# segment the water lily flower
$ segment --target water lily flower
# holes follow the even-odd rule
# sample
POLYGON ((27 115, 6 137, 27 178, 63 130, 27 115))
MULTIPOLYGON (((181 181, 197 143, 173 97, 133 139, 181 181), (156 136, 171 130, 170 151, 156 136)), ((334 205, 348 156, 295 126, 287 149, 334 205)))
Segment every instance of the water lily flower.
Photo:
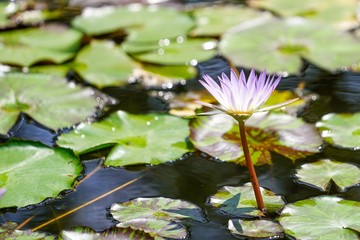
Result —
MULTIPOLYGON (((239 121, 239 120, 244 121, 250 117, 253 113, 258 112, 269 111, 286 105, 297 100, 297 98, 273 106, 262 108, 261 107, 267 100, 280 82, 282 76, 280 75, 275 80, 275 75, 266 78, 266 71, 261 72, 259 76, 256 75, 254 70, 252 70, 247 80, 243 70, 241 72, 239 77, 232 68, 231 70, 230 79, 224 72, 219 78, 219 83, 218 83, 208 75, 203 76, 204 80, 200 80, 200 82, 215 98, 220 104, 220 106, 215 105, 199 101, 196 101, 200 104, 215 109, 230 115, 239 121)), ((198 114, 199 115, 209 115, 219 113, 218 111, 198 114)))

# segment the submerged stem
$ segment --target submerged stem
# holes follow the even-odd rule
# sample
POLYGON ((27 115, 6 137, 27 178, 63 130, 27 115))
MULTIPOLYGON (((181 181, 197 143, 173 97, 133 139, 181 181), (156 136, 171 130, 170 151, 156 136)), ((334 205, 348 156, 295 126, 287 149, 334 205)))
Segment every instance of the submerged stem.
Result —
POLYGON ((265 208, 257 177, 255 170, 249 151, 246 137, 245 128, 245 121, 238 121, 239 125, 240 137, 243 150, 249 174, 256 200, 257 204, 259 210, 263 212, 265 211, 265 208))

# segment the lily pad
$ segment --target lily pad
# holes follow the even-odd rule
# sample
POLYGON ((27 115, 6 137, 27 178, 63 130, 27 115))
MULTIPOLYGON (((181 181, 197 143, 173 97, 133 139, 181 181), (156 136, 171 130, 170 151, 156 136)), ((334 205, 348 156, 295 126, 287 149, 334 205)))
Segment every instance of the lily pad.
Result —
POLYGON ((114 227, 102 232, 96 232, 92 229, 88 227, 76 227, 69 230, 62 230, 60 234, 62 240, 80 240, 78 239, 84 240, 112 240, 116 239, 125 240, 125 239, 130 240, 149 240, 154 239, 147 234, 143 232, 134 230, 130 228, 126 229, 114 227))
POLYGON ((30 231, 32 230, 16 230, 17 224, 18 223, 12 222, 6 222, 0 226, 0 239, 8 240, 12 239, 21 240, 32 240, 36 239, 43 240, 57 240, 58 238, 57 236, 51 235, 47 233, 35 232, 30 231))
POLYGON ((213 5, 215 6, 198 8, 194 9, 193 14, 196 23, 196 27, 190 33, 190 35, 195 36, 212 36, 216 37, 219 36, 233 27, 234 27, 240 23, 256 18, 262 15, 262 13, 253 9, 247 7, 236 5, 213 5))
MULTIPOLYGON (((249 148, 253 163, 257 165, 271 164, 271 156, 270 151, 273 151, 286 157, 294 161, 315 153, 319 152, 319 148, 322 143, 322 139, 316 131, 314 126, 304 122, 300 119, 283 113, 272 112, 267 114, 255 114, 246 122, 245 127, 249 148)), ((190 121, 190 140, 196 148, 206 153, 223 161, 230 161, 245 165, 245 160, 241 146, 238 127, 237 123, 229 116, 225 114, 220 114, 207 117, 199 117, 190 121)))
POLYGON ((64 78, 68 75, 67 74, 71 68, 71 65, 66 63, 65 64, 57 65, 43 65, 30 67, 29 70, 32 73, 40 73, 52 75, 64 78))
POLYGON ((349 148, 355 150, 360 149, 360 113, 347 113, 337 114, 331 113, 323 116, 321 120, 315 124, 319 129, 321 131, 321 135, 325 141, 336 146, 344 148, 349 148))
POLYGON ((92 41, 90 45, 85 46, 78 54, 74 62, 75 69, 82 77, 82 78, 98 87, 115 86, 119 86, 128 84, 131 75, 134 67, 139 65, 132 61, 120 47, 109 41, 92 41))
POLYGON ((333 161, 326 159, 316 162, 302 165, 300 169, 297 170, 296 176, 299 180, 299 181, 310 185, 324 191, 330 187, 330 186, 332 180, 340 190, 344 191, 348 188, 357 184, 360 184, 360 170, 357 166, 350 164, 333 161))
POLYGON ((71 151, 59 148, 50 148, 37 143, 16 141, 12 141, 0 146, 0 153, 1 157, 0 166, 1 170, 0 179, 0 186, 6 188, 6 194, 0 200, 0 208, 17 206, 22 207, 32 204, 36 204, 50 197, 54 198, 62 191, 71 188, 75 178, 81 174, 82 168, 80 161, 71 151))
POLYGON ((238 31, 224 34, 219 46, 221 53, 235 65, 250 68, 254 68, 261 71, 266 68, 270 72, 278 72, 299 73, 302 66, 302 58, 328 71, 333 72, 345 66, 349 66, 360 61, 360 52, 359 43, 354 37, 347 33, 336 30, 336 28, 321 22, 306 20, 302 18, 291 18, 282 20, 276 19, 265 20, 261 23, 251 27, 243 28, 239 28, 238 31))
POLYGON ((25 113, 38 122, 51 129, 56 130, 60 128, 67 127, 85 120, 88 117, 93 114, 97 105, 93 92, 90 88, 81 88, 73 85, 69 85, 64 79, 60 79, 50 75, 40 74, 9 73, 0 77, 0 134, 6 134, 15 122, 21 112, 25 113))
POLYGON ((141 230, 147 233, 151 236, 157 240, 164 239, 162 240, 169 239, 187 239, 188 235, 187 229, 180 223, 164 220, 158 219, 145 218, 141 219, 136 219, 130 220, 117 224, 117 227, 127 227, 132 229, 141 230))
POLYGON ((79 29, 89 35, 97 35, 110 33, 119 30, 124 30, 128 34, 127 41, 146 42, 158 41, 161 39, 171 39, 180 36, 186 36, 187 32, 194 26, 194 23, 188 15, 175 9, 155 6, 143 6, 134 4, 129 6, 116 7, 86 8, 81 15, 75 18, 72 23, 74 27, 79 29))
POLYGON ((75 30, 67 28, 61 25, 46 25, 45 27, 14 30, 0 33, 0 50, 2 53, 0 56, 0 63, 14 64, 22 66, 30 66, 38 62, 45 61, 51 61, 55 63, 61 63, 72 58, 79 47, 81 43, 82 35, 81 33, 75 30), (61 38, 59 38, 59 34, 61 34, 61 38))
MULTIPOLYGON (((220 208, 221 211, 227 214, 238 217, 264 216, 264 214, 257 208, 257 204, 251 183, 246 183, 245 185, 237 187, 233 186, 225 186, 218 190, 218 192, 210 198, 210 204, 215 207, 220 208)), ((262 194, 266 210, 270 213, 273 213, 281 209, 285 204, 281 197, 276 195, 272 192, 261 187, 260 186, 260 190, 262 194)))
POLYGON ((248 0, 250 6, 256 7, 272 11, 283 17, 296 16, 308 18, 313 20, 322 21, 326 22, 326 24, 334 24, 340 27, 344 28, 348 28, 353 27, 357 25, 356 16, 356 10, 358 6, 358 0, 350 0, 346 1, 338 0, 327 0, 326 3, 321 1, 303 0, 305 1, 296 1, 290 2, 286 0, 248 0))
POLYGON ((167 42, 162 45, 157 44, 153 44, 132 42, 124 42, 123 45, 125 51, 132 55, 135 59, 144 62, 156 64, 171 65, 190 65, 195 66, 198 62, 202 62, 210 59, 216 55, 217 39, 205 38, 199 38, 185 39, 181 37, 176 40, 167 42))
POLYGON ((152 198, 137 198, 127 202, 121 203, 116 203, 112 205, 110 211, 114 218, 120 222, 131 221, 129 220, 137 219, 150 218, 155 219, 168 220, 172 221, 182 219, 190 219, 202 222, 204 221, 204 216, 201 209, 195 205, 185 201, 175 199, 160 197, 156 197, 152 198))
POLYGON ((228 228, 230 232, 236 236, 256 238, 266 238, 273 239, 282 238, 284 234, 281 225, 275 222, 267 220, 252 220, 230 219, 228 223, 228 228))
POLYGON ((360 232, 360 203, 354 201, 344 200, 340 198, 332 196, 323 196, 295 202, 295 203, 286 205, 281 214, 279 221, 286 233, 298 239, 338 239, 357 240, 360 232))
POLYGON ((63 134, 59 137, 57 142, 60 146, 73 149, 77 153, 81 154, 105 147, 114 146, 106 159, 105 164, 112 166, 121 166, 137 164, 158 164, 174 160, 180 157, 189 150, 186 145, 185 139, 188 135, 188 121, 171 115, 153 114, 143 114, 139 115, 129 114, 123 111, 117 111, 102 121, 91 124, 84 123, 77 126, 74 130, 67 134, 63 134))
POLYGON ((111 206, 110 212, 114 218, 120 222, 117 226, 120 227, 130 227, 130 228, 144 231, 148 233, 152 236, 158 236, 168 238, 184 239, 188 236, 185 227, 178 222, 183 219, 190 219, 202 222, 205 221, 204 216, 201 209, 195 205, 185 201, 161 197, 155 197, 153 198, 137 198, 127 202, 121 203, 116 203, 111 206))
POLYGON ((135 79, 140 82, 144 86, 149 88, 154 87, 160 87, 164 89, 167 88, 172 88, 174 85, 195 77, 197 73, 196 67, 190 66, 177 66, 167 65, 169 66, 147 64, 143 64, 140 68, 135 69, 133 73, 135 79))

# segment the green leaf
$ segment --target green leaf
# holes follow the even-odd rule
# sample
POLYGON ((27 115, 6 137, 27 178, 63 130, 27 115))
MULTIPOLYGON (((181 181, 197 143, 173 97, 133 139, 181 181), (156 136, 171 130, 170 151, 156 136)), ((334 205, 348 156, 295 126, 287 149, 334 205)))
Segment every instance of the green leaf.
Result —
POLYGON ((189 16, 175 9, 152 6, 130 5, 123 7, 113 7, 91 8, 87 8, 83 11, 82 15, 75 18, 72 23, 74 27, 79 29, 89 35, 99 35, 113 32, 117 30, 122 30, 128 33, 127 39, 131 41, 142 42, 149 42, 153 41, 157 42, 161 39, 168 39, 175 38, 179 36, 186 36, 187 33, 195 24, 189 16))
POLYGON ((71 67, 70 64, 68 64, 64 63, 66 64, 56 65, 43 65, 30 67, 29 71, 32 73, 42 73, 57 76, 63 78, 65 78, 71 67))
POLYGON ((64 134, 59 137, 57 142, 59 146, 70 148, 79 154, 110 146, 114 146, 107 158, 105 164, 112 166, 121 166, 137 164, 158 164, 176 159, 182 156, 188 150, 185 140, 188 135, 188 121, 171 115, 151 114, 144 114, 134 115, 119 111, 112 114, 107 118, 102 121, 91 124, 81 124, 68 134, 64 134))
POLYGON ((184 226, 177 222, 183 219, 190 219, 202 222, 205 221, 204 216, 201 209, 195 205, 185 201, 161 197, 156 197, 152 198, 137 198, 127 202, 121 203, 116 203, 111 206, 110 212, 115 219, 120 222, 117 226, 120 227, 129 227, 133 229, 141 230, 149 234, 154 237, 157 236, 168 238, 185 239, 187 236, 187 232, 184 226))
MULTIPOLYGON (((239 217, 260 216, 264 216, 264 214, 257 208, 257 204, 251 183, 247 183, 244 185, 239 187, 229 186, 225 186, 219 189, 217 193, 210 198, 210 204, 215 207, 220 208, 221 211, 231 215, 239 217)), ((260 190, 262 194, 266 210, 270 213, 273 213, 281 209, 285 204, 281 197, 276 195, 270 191, 260 187, 260 190)))
POLYGON ((190 35, 195 36, 212 36, 217 37, 234 27, 243 22, 248 21, 261 16, 262 13, 253 9, 238 5, 216 5, 209 7, 203 7, 194 9, 193 13, 196 23, 196 27, 190 33, 190 35))
POLYGON ((302 58, 303 58, 323 69, 333 72, 345 66, 349 66, 360 60, 360 50, 357 40, 347 33, 338 31, 333 27, 324 23, 296 18, 282 20, 276 19, 264 19, 262 23, 258 23, 251 27, 239 27, 238 30, 225 34, 222 39, 219 46, 220 52, 234 64, 240 66, 250 68, 254 68, 260 71, 266 68, 270 72, 278 72, 299 73, 302 66, 302 58))
POLYGON ((125 52, 120 47, 109 41, 92 41, 90 45, 85 46, 78 54, 74 62, 76 71, 82 76, 82 78, 98 87, 117 86, 127 85, 134 68, 138 65, 127 56, 125 52))
MULTIPOLYGON (((319 152, 319 148, 322 143, 322 139, 316 131, 313 125, 303 122, 302 120, 283 113, 272 112, 267 114, 255 114, 245 123, 247 137, 249 148, 253 163, 257 165, 271 164, 271 156, 270 151, 273 151, 286 157, 294 161, 312 154, 319 152)), ((201 117, 191 120, 190 125, 190 140, 196 148, 206 153, 223 161, 232 161, 240 164, 245 165, 245 160, 241 146, 238 127, 237 123, 229 116, 225 114, 219 114, 208 117, 201 117)))
POLYGON ((344 200, 340 198, 332 196, 323 196, 299 201, 292 204, 286 205, 281 214, 279 221, 286 233, 298 239, 336 239, 357 240, 360 232, 360 202, 344 200))
POLYGON ((136 219, 130 220, 117 224, 117 227, 127 227, 132 229, 141 230, 147 233, 153 237, 160 237, 160 239, 187 239, 188 233, 186 229, 182 224, 165 220, 160 219, 144 218, 140 218, 136 219))
MULTIPOLYGON (((9 13, 7 11, 7 7, 10 3, 11 4, 10 2, 0 2, 0 29, 3 29, 7 27, 12 27, 16 25, 15 22, 11 21, 8 17, 9 13)), ((15 3, 11 3, 13 4, 15 4, 15 3)))
POLYGON ((321 136, 323 137, 325 141, 336 146, 346 148, 350 148, 356 150, 360 149, 360 113, 352 113, 354 114, 346 113, 338 114, 330 113, 322 117, 321 121, 317 122, 316 125, 321 132, 321 136))
POLYGON ((160 197, 155 197, 151 198, 137 198, 127 202, 120 203, 116 203, 111 206, 110 212, 117 221, 123 222, 138 219, 148 218, 153 219, 168 220, 173 221, 183 219, 190 219, 202 222, 205 221, 204 216, 201 209, 195 205, 185 201, 175 199, 160 197))
POLYGON ((93 114, 97 105, 93 91, 89 88, 80 89, 80 87, 68 84, 64 79, 59 79, 51 75, 39 74, 9 73, 0 77, 0 134, 6 134, 15 122, 20 112, 26 113, 38 122, 49 128, 56 130, 60 128, 67 127, 85 120, 88 117, 93 114))
POLYGON ((17 224, 18 223, 10 222, 6 222, 0 226, 0 238, 3 240, 32 240, 36 239, 41 240, 57 240, 58 238, 59 237, 55 236, 45 233, 37 232, 33 232, 30 230, 16 230, 17 224))
POLYGON ((310 184, 310 186, 315 187, 321 190, 326 191, 330 186, 332 180, 340 190, 343 191, 350 187, 360 183, 360 170, 357 166, 350 164, 333 161, 326 159, 316 162, 302 165, 300 169, 297 170, 296 177, 302 182, 306 184, 310 184))
POLYGON ((69 230, 62 230, 60 235, 63 240, 80 240, 78 239, 85 240, 113 240, 117 239, 122 240, 149 240, 154 239, 147 234, 143 232, 134 230, 129 228, 126 229, 114 227, 106 230, 102 232, 96 232, 92 229, 88 227, 76 227, 69 230))
POLYGON ((358 5, 358 0, 350 0, 346 1, 338 0, 327 0, 326 4, 321 1, 306 0, 300 1, 294 1, 290 2, 286 0, 250 0, 249 2, 250 6, 257 7, 263 9, 269 10, 279 15, 284 17, 295 16, 303 17, 314 20, 326 22, 324 23, 329 24, 333 24, 343 28, 348 28, 353 27, 358 24, 355 17, 356 13, 356 9, 358 5))
POLYGON ((242 237, 261 238, 265 238, 274 239, 283 238, 283 230, 280 224, 277 223, 272 221, 266 220, 252 220, 230 219, 228 223, 228 228, 233 235, 242 237))
POLYGON ((178 84, 178 83, 195 77, 197 73, 196 67, 190 66, 175 66, 167 65, 169 66, 158 65, 144 64, 138 69, 134 69, 134 76, 140 83, 146 87, 153 87, 172 88, 174 84, 178 84))
POLYGON ((51 61, 57 63, 61 63, 73 57, 74 54, 81 44, 82 34, 75 30, 67 28, 61 25, 46 25, 45 27, 14 30, 0 33, 0 50, 2 53, 0 56, 0 62, 3 63, 14 64, 22 66, 30 66, 41 61, 51 61), (59 38, 59 34, 61 34, 61 38, 59 38))
POLYGON ((202 62, 210 59, 215 56, 216 52, 217 43, 216 39, 204 38, 194 38, 190 39, 178 38, 176 41, 172 40, 162 44, 154 43, 153 44, 145 43, 132 42, 128 41, 123 43, 124 50, 133 56, 136 59, 143 62, 151 63, 155 64, 172 65, 190 65, 195 66, 198 62, 202 62))
POLYGON ((78 158, 73 155, 70 151, 64 149, 58 148, 53 149, 37 143, 16 141, 12 141, 0 146, 0 153, 1 157, 0 166, 0 186, 6 188, 6 194, 0 200, 0 208, 17 206, 22 207, 32 204, 36 204, 50 197, 54 198, 63 190, 71 188, 75 178, 81 174, 82 168, 81 164, 78 158))

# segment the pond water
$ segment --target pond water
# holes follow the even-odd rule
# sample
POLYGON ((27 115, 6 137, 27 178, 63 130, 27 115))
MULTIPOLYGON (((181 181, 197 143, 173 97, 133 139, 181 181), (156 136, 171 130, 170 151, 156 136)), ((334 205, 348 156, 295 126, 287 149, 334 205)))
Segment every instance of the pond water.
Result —
MULTIPOLYGON (((247 168, 233 163, 222 162, 198 151, 187 153, 181 158, 173 162, 154 166, 135 166, 120 168, 102 166, 104 156, 108 153, 110 149, 105 149, 80 156, 85 169, 79 184, 73 192, 64 192, 61 199, 49 199, 40 204, 19 209, 1 209, 0 223, 11 221, 22 223, 30 219, 22 228, 27 229, 32 229, 67 212, 80 206, 113 189, 134 179, 139 178, 137 181, 107 196, 41 228, 41 230, 56 233, 74 226, 88 226, 97 231, 102 231, 117 224, 109 215, 109 207, 116 202, 123 202, 139 197, 154 197, 159 196, 185 200, 195 204, 203 209, 206 215, 206 222, 186 221, 190 234, 189 239, 194 240, 206 239, 223 240, 237 239, 226 228, 229 216, 210 206, 209 197, 216 193, 220 187, 226 185, 239 186, 249 182, 249 178, 247 168)), ((295 89, 300 82, 305 82, 305 89, 317 93, 320 97, 313 102, 299 113, 300 117, 311 123, 318 121, 324 114, 332 112, 360 112, 360 74, 345 72, 331 74, 305 62, 303 73, 298 76, 291 76, 283 79, 278 88, 282 90, 295 89)), ((323 158, 333 159, 337 161, 358 164, 360 157, 360 151, 355 151, 324 145, 322 151, 303 160, 293 163, 285 157, 275 153, 270 154, 274 164, 256 167, 260 185, 282 196, 289 203, 315 196, 330 194, 339 196, 349 200, 360 201, 360 194, 359 187, 354 187, 344 192, 338 192, 334 186, 326 193, 294 181, 295 170, 304 162, 308 163, 323 158)), ((117 104, 110 107, 102 118, 117 110, 122 110, 132 113, 166 113, 170 107, 160 98, 155 96, 159 90, 145 89, 135 84, 123 87, 106 87, 101 91, 119 100, 117 104)), ((23 114, 9 133, 9 137, 3 137, 0 142, 5 142, 10 139, 23 139, 39 141, 49 146, 55 146, 57 133, 40 125, 23 114)), ((161 91, 178 92, 201 88, 197 80, 205 73, 215 77, 229 68, 226 61, 219 56, 198 65, 199 75, 182 86, 161 91)), ((78 76, 74 74, 68 74, 69 79, 77 80, 78 76)), ((200 1, 186 1, 187 3, 200 1)))

